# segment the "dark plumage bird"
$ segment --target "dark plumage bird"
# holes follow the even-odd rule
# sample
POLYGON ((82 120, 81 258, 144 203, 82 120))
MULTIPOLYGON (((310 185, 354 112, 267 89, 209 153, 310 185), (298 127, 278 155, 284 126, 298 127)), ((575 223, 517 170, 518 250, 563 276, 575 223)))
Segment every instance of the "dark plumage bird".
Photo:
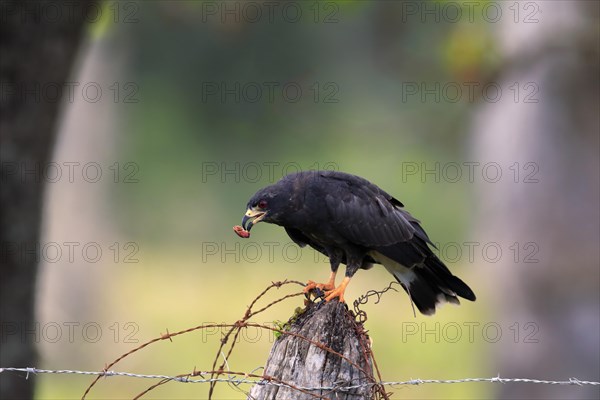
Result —
POLYGON ((310 281, 305 288, 307 292, 317 287, 325 290, 326 301, 337 297, 343 302, 345 288, 358 269, 370 269, 374 263, 382 264, 400 283, 421 313, 430 315, 435 312, 436 305, 444 301, 459 304, 458 296, 473 301, 477 298, 467 284, 452 274, 440 259, 429 248, 433 245, 417 219, 404 210, 402 203, 369 181, 357 176, 335 171, 305 171, 286 176, 276 183, 260 190, 249 200, 241 228, 237 227, 236 232, 243 237, 248 237, 250 229, 260 221, 283 226, 291 239, 301 247, 308 245, 329 257, 331 266, 331 274, 328 283, 320 284, 310 281), (340 263, 346 264, 345 277, 339 286, 335 287, 335 277, 340 263))

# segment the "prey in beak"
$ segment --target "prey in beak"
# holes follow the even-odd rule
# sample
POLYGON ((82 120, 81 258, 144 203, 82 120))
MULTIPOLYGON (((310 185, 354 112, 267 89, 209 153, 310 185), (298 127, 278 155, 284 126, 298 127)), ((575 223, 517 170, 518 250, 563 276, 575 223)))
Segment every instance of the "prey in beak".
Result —
POLYGON ((252 227, 263 219, 266 215, 266 211, 261 211, 254 208, 248 208, 248 209, 244 216, 242 220, 242 226, 246 231, 250 231, 252 227))

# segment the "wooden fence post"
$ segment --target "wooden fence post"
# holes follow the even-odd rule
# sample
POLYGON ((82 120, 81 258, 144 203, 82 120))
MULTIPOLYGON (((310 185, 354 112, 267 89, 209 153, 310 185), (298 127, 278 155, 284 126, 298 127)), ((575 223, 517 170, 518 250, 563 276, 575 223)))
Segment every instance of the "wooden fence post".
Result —
POLYGON ((267 379, 252 387, 248 396, 248 400, 305 400, 322 398, 340 400, 370 400, 374 398, 374 386, 373 369, 369 339, 362 327, 347 309, 346 305, 335 300, 330 302, 310 303, 305 311, 290 321, 289 329, 276 340, 272 348, 265 367, 264 375, 267 379))

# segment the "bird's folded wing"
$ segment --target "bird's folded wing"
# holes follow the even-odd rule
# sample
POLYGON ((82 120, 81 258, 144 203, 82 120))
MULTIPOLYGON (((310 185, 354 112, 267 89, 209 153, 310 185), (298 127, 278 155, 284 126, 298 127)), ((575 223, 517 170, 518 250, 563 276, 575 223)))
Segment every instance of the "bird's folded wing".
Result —
POLYGON ((400 209, 401 203, 376 186, 364 180, 353 182, 338 180, 330 184, 325 201, 331 219, 331 223, 338 233, 348 240, 361 245, 369 247, 390 245, 412 239, 416 234, 428 242, 428 239, 416 220, 405 211, 400 209))

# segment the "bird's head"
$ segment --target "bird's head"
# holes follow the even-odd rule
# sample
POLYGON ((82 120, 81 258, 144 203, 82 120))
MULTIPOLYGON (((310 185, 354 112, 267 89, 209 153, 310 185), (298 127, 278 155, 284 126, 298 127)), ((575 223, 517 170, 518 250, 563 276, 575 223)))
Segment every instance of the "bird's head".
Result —
POLYGON ((280 225, 284 223, 285 214, 291 207, 290 194, 285 190, 285 186, 281 182, 264 188, 260 190, 248 201, 247 210, 242 220, 242 227, 248 231, 259 222, 263 221, 280 225))

